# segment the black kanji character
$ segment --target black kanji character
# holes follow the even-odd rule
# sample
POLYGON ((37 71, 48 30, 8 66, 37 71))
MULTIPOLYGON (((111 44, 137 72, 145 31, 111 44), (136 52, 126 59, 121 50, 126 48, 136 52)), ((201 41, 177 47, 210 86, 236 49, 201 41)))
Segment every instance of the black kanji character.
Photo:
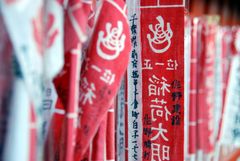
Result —
POLYGON ((152 123, 151 124, 151 119, 147 113, 144 117, 144 125, 151 125, 152 123))
POLYGON ((134 50, 133 48, 131 56, 132 59, 138 59, 138 55, 135 48, 134 50))
POLYGON ((138 136, 139 138, 138 131, 139 130, 134 130, 134 134, 132 136, 135 140, 138 136))
POLYGON ((172 125, 180 125, 180 116, 178 115, 174 116, 173 115, 171 119, 172 121, 172 125))
POLYGON ((182 93, 180 92, 173 92, 172 95, 172 100, 174 101, 178 100, 182 97, 182 93))
POLYGON ((138 161, 136 160, 138 160, 138 156, 135 152, 133 155, 134 160, 138 161))
POLYGON ((152 132, 151 128, 143 128, 143 131, 144 135, 148 136, 149 137, 152 133, 152 132))
POLYGON ((137 68, 137 63, 138 63, 137 59, 135 59, 131 61, 132 65, 133 68, 137 68))
POLYGON ((136 24, 132 24, 131 27, 131 31, 132 35, 136 35, 137 33, 137 25, 136 24))
POLYGON ((138 121, 137 123, 135 119, 133 122, 133 129, 138 129, 138 121))
POLYGON ((137 87, 136 87, 138 83, 138 80, 136 79, 135 78, 133 83, 135 87, 134 93, 136 97, 137 93, 138 95, 137 91, 137 87))
POLYGON ((130 105, 133 105, 133 108, 136 109, 138 108, 138 104, 139 104, 137 100, 138 99, 134 99, 134 102, 130 105))
POLYGON ((124 134, 120 129, 119 131, 119 135, 123 136, 124 134))
POLYGON ((131 38, 131 42, 132 42, 134 48, 138 47, 137 46, 136 36, 132 36, 131 38))
POLYGON ((143 154, 144 160, 150 160, 150 152, 144 151, 143 154))
POLYGON ((132 78, 139 78, 139 76, 138 71, 132 71, 132 78))
POLYGON ((172 106, 174 107, 173 108, 172 113, 174 114, 175 113, 180 114, 180 108, 181 108, 180 104, 176 104, 172 106))
POLYGON ((149 140, 145 141, 144 142, 144 147, 151 149, 151 141, 149 140))
POLYGON ((136 120, 138 118, 139 112, 133 111, 132 112, 132 118, 133 116, 136 120))
POLYGON ((134 151, 134 153, 137 153, 137 149, 140 148, 136 145, 138 144, 134 144, 134 147, 132 148, 134 151))
POLYGON ((180 89, 181 88, 181 84, 180 81, 176 80, 175 80, 171 83, 172 87, 172 88, 176 89, 180 89))
POLYGON ((134 25, 136 20, 138 20, 136 13, 132 15, 130 20, 128 21, 132 22, 131 26, 134 25))
POLYGON ((119 140, 119 145, 121 149, 124 147, 124 138, 122 136, 119 140))

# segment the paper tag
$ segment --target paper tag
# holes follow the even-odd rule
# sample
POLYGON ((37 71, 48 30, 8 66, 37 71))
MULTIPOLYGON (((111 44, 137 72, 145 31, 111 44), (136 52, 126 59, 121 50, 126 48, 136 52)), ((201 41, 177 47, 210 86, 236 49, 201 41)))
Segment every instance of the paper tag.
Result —
POLYGON ((235 56, 232 61, 231 67, 229 80, 229 84, 227 88, 226 100, 225 105, 223 116, 223 123, 220 140, 222 144, 231 145, 233 145, 237 147, 240 147, 240 97, 240 58, 239 56, 235 56))

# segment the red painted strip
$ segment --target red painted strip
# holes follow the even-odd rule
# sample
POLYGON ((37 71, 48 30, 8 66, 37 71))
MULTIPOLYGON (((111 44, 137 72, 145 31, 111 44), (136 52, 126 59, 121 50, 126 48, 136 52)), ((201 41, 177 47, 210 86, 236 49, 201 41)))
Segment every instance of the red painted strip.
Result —
POLYGON ((174 160, 183 161, 184 141, 184 8, 168 8, 141 8, 141 22, 142 62, 144 68, 152 66, 152 69, 143 69, 142 74, 142 96, 143 112, 142 116, 143 120, 143 160, 174 160))

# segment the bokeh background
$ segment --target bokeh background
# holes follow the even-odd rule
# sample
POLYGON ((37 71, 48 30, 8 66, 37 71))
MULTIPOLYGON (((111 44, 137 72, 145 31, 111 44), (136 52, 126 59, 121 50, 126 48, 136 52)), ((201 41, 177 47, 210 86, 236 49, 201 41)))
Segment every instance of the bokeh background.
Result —
POLYGON ((233 25, 240 25, 240 0, 189 0, 189 6, 190 14, 193 16, 200 16, 204 14, 216 14, 221 16, 221 19, 220 24, 225 26, 226 25, 232 26, 233 25))

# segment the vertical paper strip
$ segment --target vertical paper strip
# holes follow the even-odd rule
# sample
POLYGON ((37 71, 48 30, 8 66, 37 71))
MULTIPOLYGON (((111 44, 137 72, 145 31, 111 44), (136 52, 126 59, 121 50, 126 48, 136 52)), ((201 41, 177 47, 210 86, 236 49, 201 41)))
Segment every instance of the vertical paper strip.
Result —
POLYGON ((158 3, 152 6, 146 5, 147 0, 141 0, 141 37, 142 49, 141 54, 142 60, 142 99, 143 111, 142 115, 143 119, 143 160, 173 160, 184 161, 184 151, 184 4, 184 0, 177 5, 175 1, 165 0, 163 6, 161 1, 154 1, 158 3))
POLYGON ((233 147, 240 147, 240 107, 240 89, 240 46, 239 48, 240 40, 240 27, 236 27, 232 29, 232 31, 233 39, 231 48, 232 50, 233 57, 232 58, 229 75, 228 82, 228 84, 226 92, 226 100, 224 106, 222 126, 220 138, 220 144, 225 145, 227 145, 233 147))
POLYGON ((124 78, 121 85, 118 93, 117 102, 117 116, 116 121, 117 119, 116 139, 116 150, 117 156, 116 154, 117 159, 121 161, 125 161, 125 138, 126 140, 125 133, 125 100, 126 102, 125 95, 125 87, 126 83, 124 78))
POLYGON ((239 109, 240 101, 240 56, 235 56, 232 61, 231 66, 229 81, 229 84, 227 88, 226 98, 225 107, 223 118, 223 125, 222 127, 220 140, 222 145, 229 145, 237 147, 240 147, 240 107, 239 109))
POLYGON ((190 94, 189 96, 190 90, 190 71, 191 61, 190 63, 191 57, 191 33, 192 29, 191 24, 191 18, 187 15, 189 14, 185 14, 185 21, 184 40, 184 65, 184 87, 185 85, 184 92, 184 139, 185 137, 184 142, 184 159, 186 159, 188 155, 189 139, 186 139, 189 138, 189 112, 190 94))
POLYGON ((220 126, 220 121, 221 113, 223 105, 222 103, 223 95, 222 88, 223 90, 223 75, 222 70, 223 72, 222 64, 223 60, 222 59, 222 45, 221 43, 223 38, 223 34, 221 30, 221 27, 219 26, 217 31, 216 40, 216 57, 215 66, 216 70, 215 75, 215 111, 215 121, 214 123, 215 127, 214 132, 215 140, 217 140, 218 133, 220 126))
POLYGON ((5 146, 3 156, 3 160, 6 161, 15 161, 19 160, 28 161, 30 156, 30 139, 29 139, 31 135, 30 128, 30 118, 31 120, 30 111, 30 106, 31 108, 29 96, 26 90, 26 87, 24 81, 20 78, 16 78, 14 82, 13 95, 11 101, 11 107, 10 105, 11 110, 9 116, 8 130, 5 142, 5 146))
POLYGON ((198 81, 197 74, 197 67, 199 51, 199 30, 200 26, 199 23, 200 19, 198 18, 194 18, 192 21, 192 31, 191 35, 192 39, 191 48, 191 58, 190 63, 191 61, 190 78, 190 89, 189 93, 190 97, 189 108, 189 147, 189 152, 190 158, 196 159, 195 157, 197 152, 197 85, 198 81))
POLYGON ((223 106, 223 78, 224 80, 223 73, 223 59, 222 55, 223 49, 222 43, 223 37, 223 31, 221 26, 218 26, 218 29, 216 37, 216 61, 215 66, 216 70, 215 75, 215 106, 214 115, 215 113, 214 120, 214 138, 216 141, 214 152, 214 161, 215 161, 219 160, 220 150, 219 138, 219 134, 221 127, 221 121, 223 106))
POLYGON ((220 125, 218 132, 217 140, 218 142, 220 138, 221 128, 222 130, 223 117, 225 106, 226 92, 228 84, 228 80, 230 71, 230 66, 232 53, 231 48, 231 44, 233 40, 232 36, 231 29, 230 27, 221 27, 222 37, 221 42, 222 50, 221 54, 222 64, 221 63, 222 71, 222 92, 222 104, 221 115, 219 119, 220 125))
POLYGON ((132 49, 130 55, 130 62, 128 66, 127 75, 127 101, 128 119, 126 123, 128 123, 128 139, 127 143, 128 153, 127 159, 130 161, 138 161, 142 160, 142 126, 141 122, 142 118, 141 114, 142 112, 142 105, 141 98, 142 92, 141 85, 142 87, 141 60, 141 54, 140 31, 140 12, 139 8, 140 4, 140 1, 134 1, 130 0, 126 2, 129 7, 129 11, 128 15, 129 23, 131 31, 131 37, 132 49))
POLYGON ((126 79, 125 82, 125 90, 124 88, 125 92, 125 101, 126 99, 125 104, 124 110, 125 108, 125 116, 124 114, 125 118, 124 117, 125 125, 125 136, 124 134, 125 138, 125 142, 124 140, 125 146, 125 161, 128 161, 128 135, 129 137, 128 130, 128 71, 125 73, 127 73, 125 79, 126 79))

